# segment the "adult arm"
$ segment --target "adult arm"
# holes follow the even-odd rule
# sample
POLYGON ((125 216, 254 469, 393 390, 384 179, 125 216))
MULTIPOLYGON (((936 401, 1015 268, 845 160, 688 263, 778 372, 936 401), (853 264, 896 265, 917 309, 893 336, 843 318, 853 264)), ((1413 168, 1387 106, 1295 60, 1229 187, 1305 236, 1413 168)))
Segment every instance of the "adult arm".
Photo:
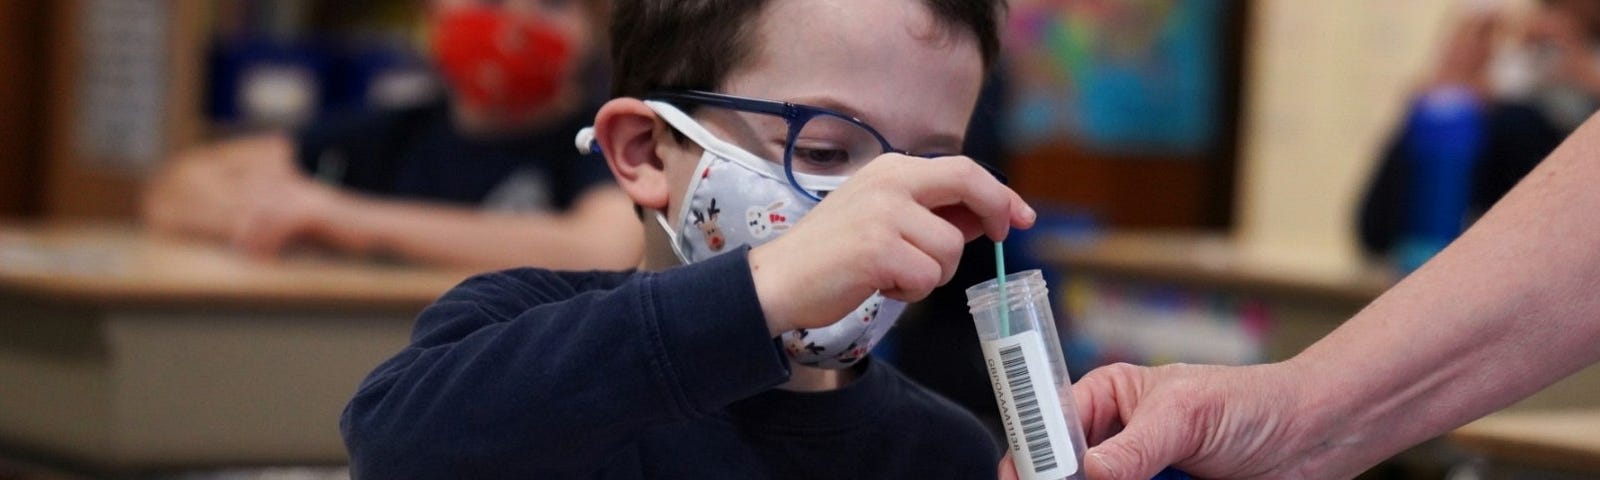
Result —
POLYGON ((1086 464, 1093 479, 1145 479, 1170 463, 1204 478, 1349 478, 1402 450, 1506 406, 1600 359, 1600 242, 1600 133, 1600 120, 1592 118, 1459 239, 1335 331, 1290 360, 1276 364, 1234 368, 1178 365, 1151 369, 1121 365, 1093 372, 1074 388, 1092 444, 1086 464))

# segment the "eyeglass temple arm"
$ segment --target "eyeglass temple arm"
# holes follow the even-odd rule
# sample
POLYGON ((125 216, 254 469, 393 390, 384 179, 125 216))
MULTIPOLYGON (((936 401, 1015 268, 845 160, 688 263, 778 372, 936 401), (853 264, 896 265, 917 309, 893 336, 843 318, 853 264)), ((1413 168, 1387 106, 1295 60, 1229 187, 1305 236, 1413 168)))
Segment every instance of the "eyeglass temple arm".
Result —
MULTIPOLYGON (((579 153, 585 155, 598 154, 602 153, 600 146, 595 137, 595 130, 592 126, 581 129, 577 134, 575 138, 575 145, 579 153)), ((980 160, 974 159, 973 161, 997 179, 1000 183, 1009 185, 1009 178, 996 166, 980 160)))

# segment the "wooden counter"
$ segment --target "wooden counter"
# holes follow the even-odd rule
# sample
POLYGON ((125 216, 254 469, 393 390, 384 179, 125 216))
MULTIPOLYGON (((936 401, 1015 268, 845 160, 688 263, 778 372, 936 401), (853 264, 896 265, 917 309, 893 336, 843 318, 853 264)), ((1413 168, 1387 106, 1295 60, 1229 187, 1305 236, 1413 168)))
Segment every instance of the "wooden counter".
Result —
POLYGON ((127 226, 52 225, 38 226, 0 225, 0 445, 6 454, 98 472, 127 472, 215 465, 338 464, 346 459, 336 426, 339 413, 364 374, 407 343, 411 322, 418 311, 469 274, 327 258, 296 258, 272 263, 245 259, 221 247, 156 237, 127 226))
POLYGON ((1312 268, 1264 261, 1252 255, 1222 233, 1182 232, 1114 232, 1086 238, 1053 236, 1041 236, 1033 246, 1042 260, 1070 271, 1184 285, 1201 286, 1212 289, 1359 307, 1374 299, 1399 280, 1395 271, 1377 263, 1344 265, 1331 268, 1312 268))
MULTIPOLYGON (((1378 264, 1341 265, 1331 268, 1316 268, 1265 261, 1255 256, 1220 232, 1113 232, 1087 236, 1036 235, 1030 245, 1030 251, 1042 261, 1069 275, 1068 281, 1174 288, 1204 297, 1218 295, 1261 306, 1271 319, 1269 333, 1259 340, 1235 340, 1222 343, 1261 342, 1259 346, 1226 350, 1260 353, 1242 355, 1262 362, 1288 358, 1327 334, 1396 282, 1394 271, 1378 264)), ((1167 361, 1213 363, 1212 357, 1193 350, 1185 354, 1163 358, 1167 361)), ((1156 321, 1141 318, 1136 322, 1121 322, 1129 329, 1165 329, 1156 321)), ((1086 319, 1083 323, 1092 329, 1108 320, 1086 319)), ((1220 355, 1231 359, 1240 355, 1220 355)))
MULTIPOLYGON (((1394 269, 1377 263, 1356 264, 1317 268, 1262 261, 1221 233, 1189 232, 1113 232, 1089 237, 1037 235, 1029 247, 1038 258, 1067 274, 1155 284, 1181 289, 1227 293, 1267 304, 1273 319, 1265 348, 1267 361, 1288 359, 1336 328, 1400 280, 1394 269)), ((1508 408, 1515 411, 1600 407, 1600 364, 1583 370, 1508 408)))
POLYGON ((254 261, 215 245, 154 235, 126 225, 69 224, 24 227, 0 225, 0 292, 109 307, 180 306, 199 308, 207 306, 277 308, 285 305, 365 311, 382 310, 416 312, 468 274, 459 272, 447 272, 337 258, 292 258, 279 261, 254 261))
POLYGON ((1503 413, 1492 415, 1461 428, 1447 436, 1449 441, 1483 458, 1501 470, 1517 467, 1580 474, 1600 478, 1600 409, 1574 410, 1503 413))
MULTIPOLYGON (((1375 263, 1316 269, 1265 262, 1218 233, 1112 233, 1093 236, 1037 236, 1029 246, 1034 254, 1066 275, 1203 292, 1218 292, 1266 305, 1273 318, 1265 347, 1267 362, 1289 358, 1333 330, 1399 280, 1392 269, 1375 263)), ((1492 416, 1447 435, 1447 443, 1468 449, 1486 461, 1465 466, 1479 469, 1481 476, 1461 478, 1563 480, 1600 477, 1600 366, 1591 366, 1492 416)), ((1390 460, 1389 465, 1400 470, 1435 478, 1459 459, 1438 454, 1433 441, 1390 460)), ((1115 318, 1123 323, 1136 319, 1115 318)))

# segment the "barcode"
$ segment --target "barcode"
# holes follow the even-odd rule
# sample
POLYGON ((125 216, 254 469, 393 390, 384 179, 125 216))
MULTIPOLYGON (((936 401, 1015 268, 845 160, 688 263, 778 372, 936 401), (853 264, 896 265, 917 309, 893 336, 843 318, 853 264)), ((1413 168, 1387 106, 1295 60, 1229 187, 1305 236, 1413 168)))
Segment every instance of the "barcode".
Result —
POLYGON ((1049 436, 1046 424, 1030 374, 1021 344, 1003 348, 1000 352, 1003 369, 1012 394, 1016 410, 1020 420, 1027 449, 1035 473, 1040 473, 1057 467, 1056 459, 1049 436))

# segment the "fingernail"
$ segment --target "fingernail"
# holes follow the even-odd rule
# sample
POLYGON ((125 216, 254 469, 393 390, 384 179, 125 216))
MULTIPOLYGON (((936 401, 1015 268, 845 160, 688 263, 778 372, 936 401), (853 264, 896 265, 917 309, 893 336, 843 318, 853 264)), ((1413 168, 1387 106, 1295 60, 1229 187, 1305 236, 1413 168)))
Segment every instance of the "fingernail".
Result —
POLYGON ((1036 221, 1037 217, 1037 213, 1031 206, 1024 204, 1024 216, 1026 220, 1030 223, 1036 221))

